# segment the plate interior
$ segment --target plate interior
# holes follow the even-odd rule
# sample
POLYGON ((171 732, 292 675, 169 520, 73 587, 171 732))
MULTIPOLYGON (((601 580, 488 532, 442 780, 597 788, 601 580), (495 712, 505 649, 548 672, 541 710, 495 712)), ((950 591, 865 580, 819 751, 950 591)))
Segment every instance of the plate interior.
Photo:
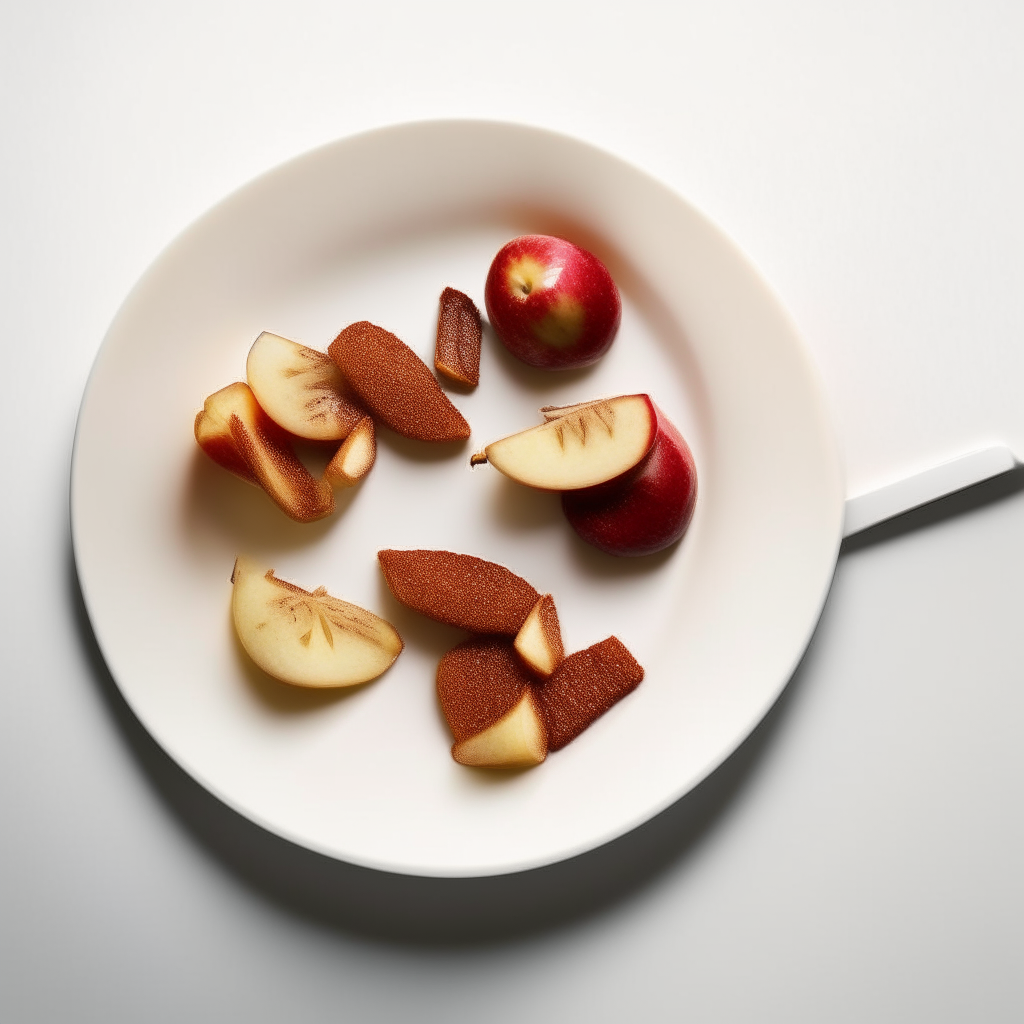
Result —
POLYGON ((280 835, 331 856, 387 870, 432 875, 493 874, 549 863, 600 844, 645 820, 696 784, 746 736, 784 686, 813 629, 831 578, 840 535, 843 489, 835 442, 814 369, 782 308, 733 245, 683 200, 623 162, 563 136, 509 125, 457 122, 403 126, 336 143, 284 165, 228 198, 175 241, 134 288, 104 341, 83 402, 73 464, 72 513, 76 561, 90 617, 113 676, 138 717, 176 760, 223 801, 280 835), (491 259, 504 240, 526 232, 558 233, 592 249, 607 263, 623 294, 623 325, 609 354, 593 368, 561 374, 534 370, 514 361, 486 328, 478 390, 448 390, 474 431, 466 445, 431 447, 378 431, 378 463, 361 486, 340 495, 337 514, 311 526, 290 523, 261 493, 214 466, 194 445, 191 423, 206 394, 243 377, 247 348, 264 329, 324 350, 343 325, 365 318, 394 331, 431 364, 438 295, 447 284, 467 292, 483 310, 483 282, 491 259), (466 770, 447 755, 451 740, 433 695, 437 659, 464 634, 418 617, 390 598, 374 557, 382 547, 448 548, 499 561, 555 597, 568 651, 616 634, 648 670, 642 687, 537 770, 508 773, 466 770), (613 559, 582 544, 562 519, 558 498, 516 486, 488 467, 469 469, 468 455, 489 441, 539 421, 537 407, 646 390, 685 434, 697 461, 700 500, 683 543, 646 559, 613 559), (248 662, 233 635, 229 614, 231 566, 239 552, 258 557, 284 577, 362 604, 395 623, 406 649, 385 677, 352 691, 310 693, 274 683, 248 662))

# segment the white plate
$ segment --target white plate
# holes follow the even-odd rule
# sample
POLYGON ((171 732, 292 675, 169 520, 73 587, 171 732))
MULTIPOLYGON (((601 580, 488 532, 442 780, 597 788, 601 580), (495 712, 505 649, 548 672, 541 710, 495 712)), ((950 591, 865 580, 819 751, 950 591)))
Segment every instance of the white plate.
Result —
POLYGON ((79 577, 98 642, 126 701, 163 748, 197 780, 238 812, 296 843, 351 862, 402 873, 461 876, 510 872, 567 858, 627 832, 693 788, 743 740, 779 694, 808 642, 831 581, 840 537, 844 490, 839 458, 817 375, 790 321, 761 279, 727 238, 676 194, 614 157, 557 134, 500 123, 442 122, 400 126, 337 142, 288 163, 228 197, 169 246, 134 288, 103 341, 81 408, 73 467, 72 526, 79 577), (291 523, 258 491, 212 465, 193 444, 192 421, 207 394, 243 376, 248 347, 262 329, 323 349, 348 322, 366 318, 393 330, 430 363, 438 294, 451 283, 480 304, 489 260, 502 242, 526 231, 565 234, 605 259, 624 294, 623 326, 610 353, 591 370, 557 375, 525 368, 486 335, 478 390, 452 397, 474 428, 465 450, 440 454, 382 431, 378 465, 332 518, 306 527, 291 523), (489 773, 456 766, 433 692, 436 660, 460 635, 397 606, 381 580, 374 553, 385 546, 448 548, 500 561, 555 597, 570 651, 616 633, 648 670, 642 685, 572 744, 531 772, 489 773), (690 439, 698 467, 701 496, 689 534, 671 551, 639 560, 609 558, 580 543, 561 518, 557 498, 516 487, 488 468, 469 470, 468 455, 481 443, 539 421, 537 406, 647 390, 690 439), (253 554, 303 586, 319 585, 392 619, 406 639, 406 650, 386 676, 351 693, 306 693, 266 680, 240 653, 229 623, 229 573, 238 552, 253 554))

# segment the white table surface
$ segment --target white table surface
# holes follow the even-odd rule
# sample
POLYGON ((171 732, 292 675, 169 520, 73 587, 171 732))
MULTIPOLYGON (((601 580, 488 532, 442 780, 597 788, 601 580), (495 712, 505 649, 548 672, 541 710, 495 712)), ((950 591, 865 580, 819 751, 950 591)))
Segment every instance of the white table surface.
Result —
POLYGON ((569 132, 624 156, 671 184, 717 220, 759 265, 787 304, 820 363, 846 457, 850 494, 982 444, 1005 441, 1024 454, 1024 201, 1024 6, 1008 4, 900 3, 549 3, 542 5, 289 3, 5 4, 0 10, 1 237, 5 560, 11 587, 2 601, 3 675, 0 702, 0 1019, 15 1021, 622 1021, 1014 1021, 1024 1016, 1020 967, 1024 936, 1024 757, 1020 609, 1024 594, 1024 491, 1017 476, 846 548, 814 643, 781 702, 753 737, 706 785, 636 834, 563 866, 497 880, 431 882, 358 871, 294 849, 232 815, 174 767, 129 714, 94 650, 79 602, 67 530, 68 469, 77 405, 105 327, 137 277, 167 241, 227 192, 288 157, 355 130, 426 117, 470 116, 524 121, 569 132))

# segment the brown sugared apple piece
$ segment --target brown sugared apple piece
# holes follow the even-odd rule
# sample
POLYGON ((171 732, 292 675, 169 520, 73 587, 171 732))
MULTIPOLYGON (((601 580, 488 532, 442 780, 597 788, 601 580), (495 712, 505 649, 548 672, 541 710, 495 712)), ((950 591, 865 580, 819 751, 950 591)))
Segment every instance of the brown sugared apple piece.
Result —
POLYGON ((476 637, 460 644, 442 656, 437 673, 437 692, 440 705, 455 740, 452 750, 453 757, 462 763, 506 767, 538 763, 543 760, 547 749, 546 734, 530 689, 530 679, 508 640, 497 637, 476 637))
POLYGON ((352 486, 364 477, 373 466, 376 456, 376 445, 373 421, 371 417, 365 415, 356 425, 342 444, 325 469, 324 478, 333 486, 352 486))
POLYGON ((576 737, 617 702, 633 690, 643 679, 644 671, 621 642, 614 636, 566 657, 550 678, 536 686, 535 690, 548 736, 550 751, 559 750, 576 737))
POLYGON ((482 331, 480 313, 473 301, 462 292, 447 286, 442 293, 440 301, 435 350, 435 368, 451 380, 473 387, 478 386, 482 331))
POLYGON ((217 462, 246 479, 259 484, 286 515, 299 522, 309 522, 328 516, 334 509, 334 497, 329 483, 314 479, 292 451, 286 433, 272 421, 259 405, 247 384, 237 382, 209 396, 195 422, 195 437, 201 448, 217 462), (244 466, 247 473, 238 472, 237 465, 244 466))
POLYGON ((255 486, 261 485, 240 452, 231 432, 231 417, 236 407, 254 405, 255 409, 249 410, 249 415, 258 418, 261 412, 251 392, 244 383, 235 383, 213 394, 206 399, 203 410, 197 413, 194 423, 194 435, 199 446, 214 462, 255 486))
POLYGON ((454 760, 463 765, 478 767, 505 768, 531 767, 544 761, 547 754, 547 739, 543 723, 538 712, 536 699, 531 690, 527 688, 516 706, 503 717, 480 733, 453 745, 451 752, 454 760))
POLYGON ((639 463, 652 447, 657 431, 657 413, 649 397, 643 393, 580 404, 540 425, 496 441, 470 460, 475 465, 488 462, 514 481, 542 490, 565 491, 595 486, 620 477, 639 463))
POLYGON ((246 367, 247 380, 261 407, 277 424, 292 434, 306 439, 326 441, 344 439, 365 414, 364 410, 346 394, 344 380, 339 370, 328 355, 265 331, 259 336, 249 352, 246 367))
POLYGON ((502 566, 473 556, 442 550, 387 550, 378 551, 378 559, 385 579, 393 595, 404 604, 437 621, 480 634, 497 634, 513 637, 518 633, 540 596, 529 583, 502 566))
POLYGON ((360 321, 342 330, 329 347, 330 356, 355 394, 372 415, 402 436, 424 441, 445 442, 467 439, 470 434, 469 425, 441 389, 430 370, 409 347, 392 333, 367 321, 360 321))
POLYGON ((541 597, 531 610, 515 638, 514 647, 529 669, 542 677, 548 677, 558 668, 564 657, 564 650, 556 608, 552 596, 548 594, 541 597))

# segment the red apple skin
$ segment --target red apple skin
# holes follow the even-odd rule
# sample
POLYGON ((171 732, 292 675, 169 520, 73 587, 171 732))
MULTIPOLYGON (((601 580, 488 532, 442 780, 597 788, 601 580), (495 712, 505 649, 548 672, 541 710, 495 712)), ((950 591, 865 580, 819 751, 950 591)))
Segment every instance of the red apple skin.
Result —
POLYGON ((658 408, 658 430, 652 448, 642 461, 624 477, 586 489, 562 492, 563 510, 571 526, 583 540, 609 554, 620 556, 640 556, 663 550, 683 536, 691 520, 697 495, 697 475, 692 453, 677 429, 658 408))
POLYGON ((611 346, 621 321, 621 304, 618 291, 605 265, 590 252, 563 239, 545 235, 523 235, 512 240, 502 247, 492 261, 485 287, 485 303, 488 317, 500 340, 511 353, 527 364, 544 369, 570 369, 590 365, 599 359, 611 346))

